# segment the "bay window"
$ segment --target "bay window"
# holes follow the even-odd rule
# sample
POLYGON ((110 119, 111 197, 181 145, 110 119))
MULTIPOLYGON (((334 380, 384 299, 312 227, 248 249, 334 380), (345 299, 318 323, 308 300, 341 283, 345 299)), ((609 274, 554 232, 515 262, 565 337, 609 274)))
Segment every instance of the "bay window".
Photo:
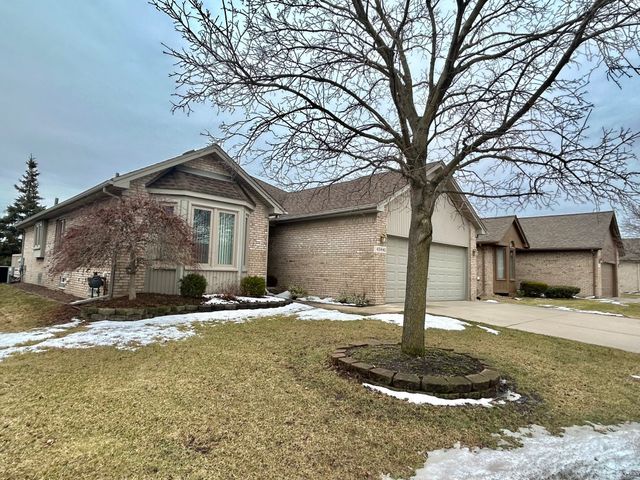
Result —
POLYGON ((236 213, 212 208, 197 207, 193 209, 193 227, 196 246, 196 254, 197 262, 201 264, 224 267, 233 267, 235 260, 236 232, 236 213), (216 236, 212 238, 212 233, 216 236))

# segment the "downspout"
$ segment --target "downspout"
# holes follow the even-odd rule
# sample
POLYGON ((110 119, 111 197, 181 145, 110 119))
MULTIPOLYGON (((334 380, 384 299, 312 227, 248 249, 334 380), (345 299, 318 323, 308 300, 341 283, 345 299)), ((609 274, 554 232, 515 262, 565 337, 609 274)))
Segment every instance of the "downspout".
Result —
MULTIPOLYGON (((115 282, 116 260, 116 254, 114 251, 114 255, 112 259, 111 266, 110 277, 111 275, 111 283, 108 296, 109 299, 112 299, 115 286, 115 282)), ((103 193, 117 199, 120 197, 112 193, 107 190, 107 185, 102 188, 103 193)))
POLYGON ((597 286, 597 261, 598 263, 597 254, 597 250, 592 250, 593 263, 592 261, 593 267, 592 282, 593 294, 594 298, 596 296, 597 286))
POLYGON ((26 230, 22 230, 21 249, 21 255, 19 268, 20 276, 20 283, 24 282, 24 277, 23 279, 24 271, 24 252, 25 244, 26 230))

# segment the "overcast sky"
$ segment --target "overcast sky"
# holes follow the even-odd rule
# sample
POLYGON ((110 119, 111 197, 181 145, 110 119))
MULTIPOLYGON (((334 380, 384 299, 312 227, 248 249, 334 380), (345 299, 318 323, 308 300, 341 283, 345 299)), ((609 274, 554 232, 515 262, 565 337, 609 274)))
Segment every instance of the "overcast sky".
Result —
MULTIPOLYGON (((172 69, 172 60, 162 53, 161 41, 175 46, 180 41, 169 20, 142 0, 31 0, 27 2, 0 1, 0 50, 2 57, 0 82, 0 210, 15 199, 13 186, 24 171, 26 158, 33 152, 39 163, 41 193, 47 206, 53 204, 54 197, 64 199, 113 176, 115 172, 125 172, 172 157, 188 150, 207 145, 200 133, 206 129, 215 130, 218 121, 212 108, 204 107, 190 116, 170 113, 170 99, 175 87, 168 75, 172 69)), ((595 125, 622 126, 640 129, 640 82, 638 78, 626 82, 628 88, 621 92, 600 74, 593 78, 591 96, 598 107, 594 117, 595 125)), ((555 208, 556 213, 593 211, 594 206, 565 204, 555 208)), ((554 213, 529 209, 519 215, 554 213)), ((260 174, 260 166, 248 166, 250 173, 260 174)))

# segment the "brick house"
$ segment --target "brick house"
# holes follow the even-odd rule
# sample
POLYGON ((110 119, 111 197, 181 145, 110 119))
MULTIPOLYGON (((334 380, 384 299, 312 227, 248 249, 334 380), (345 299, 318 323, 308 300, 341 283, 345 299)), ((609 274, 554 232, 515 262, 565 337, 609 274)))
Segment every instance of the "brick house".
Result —
POLYGON ((620 256, 618 273, 619 283, 619 291, 627 293, 640 291, 640 238, 627 238, 622 240, 624 248, 624 255, 620 256))
MULTIPOLYGON (((504 225, 505 219, 515 218, 522 231, 522 238, 526 240, 529 247, 515 248, 515 284, 519 285, 522 280, 542 281, 551 285, 567 285, 579 287, 581 296, 611 297, 618 295, 618 263, 620 252, 624 251, 614 211, 590 213, 528 217, 497 217, 483 219, 489 237, 496 237, 498 228, 504 225)), ((498 267, 495 257, 484 256, 485 265, 478 265, 479 271, 495 272, 498 267)), ((491 289, 492 282, 485 282, 479 292, 484 295, 501 294, 508 292, 491 289)), ((481 236, 478 242, 484 245, 484 240, 481 236)), ((479 255, 479 263, 483 257, 479 255)))
MULTIPOLYGON (((200 227, 197 239, 200 272, 207 278, 209 292, 226 284, 239 281, 243 275, 266 275, 267 260, 269 217, 283 212, 281 205, 219 147, 214 145, 197 151, 191 151, 177 157, 122 175, 118 175, 100 184, 23 221, 18 226, 23 232, 23 281, 53 288, 63 288, 66 292, 82 297, 88 296, 87 277, 96 271, 107 278, 108 286, 116 296, 127 294, 128 279, 124 269, 125 261, 117 261, 114 270, 95 269, 90 266, 53 278, 47 274, 47 264, 56 243, 82 207, 112 201, 114 196, 127 195, 143 191, 157 198, 166 206, 200 227)), ((185 272, 183 267, 154 264, 139 272, 136 279, 137 292, 178 293, 178 281, 185 272)))
MULTIPOLYGON (((344 294, 363 294, 375 304, 404 302, 410 211, 408 186, 403 177, 396 172, 387 172, 330 185, 293 192, 286 192, 267 184, 262 184, 283 206, 286 213, 271 219, 268 270, 279 286, 300 285, 314 295, 335 297, 344 294)), ((438 200, 433 218, 433 245, 431 250, 428 289, 428 300, 467 300, 476 298, 475 266, 476 234, 482 231, 482 225, 474 210, 462 194, 442 194, 438 200)), ((428 167, 434 170, 440 166, 433 164, 428 167)), ((451 183, 452 191, 456 191, 457 185, 451 183)))

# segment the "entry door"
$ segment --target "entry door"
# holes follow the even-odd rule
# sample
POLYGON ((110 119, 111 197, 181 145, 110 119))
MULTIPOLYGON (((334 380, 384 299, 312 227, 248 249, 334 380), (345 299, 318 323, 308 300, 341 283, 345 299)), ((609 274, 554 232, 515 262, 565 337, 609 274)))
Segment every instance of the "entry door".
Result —
POLYGON ((501 294, 515 294, 517 289, 515 268, 516 266, 516 250, 514 247, 496 246, 494 252, 494 292, 501 294))

